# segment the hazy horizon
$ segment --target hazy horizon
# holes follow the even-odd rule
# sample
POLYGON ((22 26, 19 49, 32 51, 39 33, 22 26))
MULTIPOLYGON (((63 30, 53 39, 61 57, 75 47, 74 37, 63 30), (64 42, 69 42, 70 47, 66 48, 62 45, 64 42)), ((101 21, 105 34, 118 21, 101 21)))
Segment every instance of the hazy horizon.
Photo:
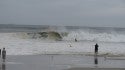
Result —
POLYGON ((125 0, 1 0, 0 3, 0 24, 10 24, 27 25, 50 25, 67 26, 82 26, 99 27, 125 27, 125 0))

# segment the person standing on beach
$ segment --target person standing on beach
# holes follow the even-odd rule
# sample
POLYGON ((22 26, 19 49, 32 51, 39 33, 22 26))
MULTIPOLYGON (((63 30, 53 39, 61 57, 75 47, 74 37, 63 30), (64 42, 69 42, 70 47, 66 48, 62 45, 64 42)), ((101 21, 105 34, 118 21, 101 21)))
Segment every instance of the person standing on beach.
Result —
POLYGON ((6 58, 6 52, 5 48, 3 48, 2 53, 2 58, 4 62, 6 58))
POLYGON ((1 48, 0 50, 0 58, 1 56, 1 48))
POLYGON ((97 43, 96 42, 95 49, 95 54, 98 54, 98 47, 99 47, 97 43))

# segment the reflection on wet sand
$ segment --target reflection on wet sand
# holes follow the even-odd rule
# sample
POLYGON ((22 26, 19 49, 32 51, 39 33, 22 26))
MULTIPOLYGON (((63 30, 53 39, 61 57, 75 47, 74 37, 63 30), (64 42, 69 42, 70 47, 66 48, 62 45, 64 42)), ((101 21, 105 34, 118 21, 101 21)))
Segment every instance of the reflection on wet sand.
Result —
POLYGON ((97 66, 98 62, 98 57, 96 56, 94 56, 94 62, 97 66))
POLYGON ((0 62, 0 70, 6 70, 6 63, 4 62, 0 62))
POLYGON ((2 64, 2 70, 6 70, 6 65, 4 61, 2 64))
POLYGON ((98 57, 95 53, 94 60, 95 67, 98 67, 98 57))
POLYGON ((6 69, 13 70, 42 70, 40 69, 45 70, 125 70, 124 64, 125 66, 125 61, 123 60, 107 60, 105 61, 103 56, 96 55, 92 56, 94 55, 90 56, 82 55, 28 55, 26 56, 12 56, 14 57, 9 56, 7 62, 4 62, 6 63, 2 65, 2 61, 1 63, 1 67, 0 70, 8 70, 6 69), (9 61, 9 65, 8 63, 9 61))
POLYGON ((77 67, 66 69, 64 70, 124 70, 124 68, 99 68, 98 65, 98 55, 96 53, 94 56, 94 65, 96 66, 92 67, 77 67))
POLYGON ((66 69, 69 70, 125 70, 124 68, 69 68, 71 69, 66 69))
POLYGON ((0 58, 0 70, 6 70, 6 64, 5 60, 4 60, 0 58))

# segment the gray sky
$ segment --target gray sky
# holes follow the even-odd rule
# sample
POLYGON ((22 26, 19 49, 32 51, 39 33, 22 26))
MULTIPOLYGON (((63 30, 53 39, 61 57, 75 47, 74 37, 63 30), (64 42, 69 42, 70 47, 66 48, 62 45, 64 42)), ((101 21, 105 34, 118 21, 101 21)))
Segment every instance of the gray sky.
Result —
POLYGON ((48 25, 70 25, 95 26, 103 26, 120 27, 125 27, 125 0, 0 0, 0 24, 30 24, 39 25, 39 24, 43 25, 47 24, 48 25))

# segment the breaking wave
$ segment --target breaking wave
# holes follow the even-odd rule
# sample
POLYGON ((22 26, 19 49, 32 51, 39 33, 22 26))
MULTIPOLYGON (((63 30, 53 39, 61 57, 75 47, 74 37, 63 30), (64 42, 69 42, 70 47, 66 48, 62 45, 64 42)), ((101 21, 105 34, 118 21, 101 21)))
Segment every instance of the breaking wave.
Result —
POLYGON ((101 42, 125 42, 125 34, 123 33, 118 33, 113 31, 109 33, 105 32, 99 32, 87 31, 81 30, 77 30, 75 31, 68 31, 62 32, 56 31, 58 32, 54 31, 56 32, 52 31, 54 32, 41 32, 41 34, 39 33, 28 33, 30 34, 27 33, 30 38, 31 38, 42 39, 40 40, 45 39, 51 39, 59 41, 74 41, 76 39, 79 41, 86 41, 101 42))

